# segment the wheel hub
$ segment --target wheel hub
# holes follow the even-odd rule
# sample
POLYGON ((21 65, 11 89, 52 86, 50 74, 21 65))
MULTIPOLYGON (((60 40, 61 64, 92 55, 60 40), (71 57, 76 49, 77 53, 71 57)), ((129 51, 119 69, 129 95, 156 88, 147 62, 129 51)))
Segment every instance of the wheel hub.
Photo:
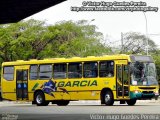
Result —
POLYGON ((105 96, 105 102, 111 101, 110 100, 110 96, 111 95, 107 94, 105 96))
POLYGON ((37 95, 36 100, 38 104, 41 104, 43 99, 42 100, 42 96, 41 95, 37 95))

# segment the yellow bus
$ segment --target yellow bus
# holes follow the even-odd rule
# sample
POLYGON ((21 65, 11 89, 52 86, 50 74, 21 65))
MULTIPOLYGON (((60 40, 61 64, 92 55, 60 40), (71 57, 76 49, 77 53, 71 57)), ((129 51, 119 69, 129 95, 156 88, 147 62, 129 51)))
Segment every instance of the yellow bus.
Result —
POLYGON ((20 101, 32 101, 33 104, 37 104, 39 106, 46 106, 51 102, 60 106, 68 105, 70 101, 85 100, 101 100, 101 104, 108 105, 113 105, 115 101, 120 101, 120 104, 136 105, 135 104, 137 100, 143 100, 155 98, 157 99, 159 94, 159 88, 158 83, 156 77, 156 70, 155 66, 154 61, 151 56, 133 55, 106 55, 97 57, 93 56, 90 56, 82 58, 78 57, 68 58, 58 58, 38 60, 34 59, 26 61, 21 60, 10 62, 6 62, 2 63, 1 83, 1 87, 2 98, 7 100, 20 101))

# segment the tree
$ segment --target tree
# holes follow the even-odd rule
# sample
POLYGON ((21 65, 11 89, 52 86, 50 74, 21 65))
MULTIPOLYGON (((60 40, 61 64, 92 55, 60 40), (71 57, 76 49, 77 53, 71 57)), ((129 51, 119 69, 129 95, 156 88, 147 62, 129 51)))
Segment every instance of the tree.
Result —
POLYGON ((92 55, 99 55, 106 54, 110 52, 110 49, 105 47, 100 41, 103 37, 102 33, 96 31, 96 26, 88 24, 88 21, 83 20, 75 22, 71 21, 62 21, 53 26, 50 26, 49 29, 50 32, 55 32, 57 36, 57 38, 51 43, 53 44, 48 44, 45 51, 44 50, 41 56, 50 57, 54 56, 59 57, 65 57, 80 56, 80 57, 92 55), (47 55, 49 56, 46 56, 47 55))
POLYGON ((103 37, 102 33, 96 31, 96 26, 87 24, 89 22, 84 20, 75 22, 71 21, 63 21, 59 22, 54 25, 48 25, 43 21, 32 20, 34 19, 31 20, 18 22, 13 24, 3 25, 0 26, 0 58, 1 62, 6 61, 11 61, 21 59, 25 60, 32 59, 41 59, 51 57, 64 57, 79 56, 96 55, 100 55, 108 53, 111 49, 106 48, 100 41, 103 37))
POLYGON ((148 40, 148 48, 149 52, 155 52, 157 50, 157 46, 155 45, 154 41, 149 38, 148 39, 145 35, 135 32, 129 32, 125 34, 124 33, 123 40, 123 44, 124 42, 123 46, 123 50, 120 51, 120 53, 124 52, 123 53, 135 54, 142 53, 140 54, 145 54, 147 43, 148 40))
POLYGON ((0 48, 1 52, 0 53, 0 57, 2 61, 11 61, 15 60, 20 59, 26 60, 32 58, 36 58, 38 55, 44 48, 49 41, 49 39, 47 38, 53 37, 48 32, 44 22, 40 21, 32 20, 28 20, 30 21, 24 21, 17 23, 1 26, 0 31, 0 48))

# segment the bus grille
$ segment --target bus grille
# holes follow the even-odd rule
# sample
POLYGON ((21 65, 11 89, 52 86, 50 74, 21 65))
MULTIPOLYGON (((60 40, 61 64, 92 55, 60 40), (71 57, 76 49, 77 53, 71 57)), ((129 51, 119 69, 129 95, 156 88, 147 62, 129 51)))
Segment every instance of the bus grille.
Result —
POLYGON ((142 90, 149 89, 155 89, 157 87, 139 87, 139 89, 144 89, 142 90))
POLYGON ((141 93, 148 94, 152 94, 154 92, 152 91, 144 91, 141 93))

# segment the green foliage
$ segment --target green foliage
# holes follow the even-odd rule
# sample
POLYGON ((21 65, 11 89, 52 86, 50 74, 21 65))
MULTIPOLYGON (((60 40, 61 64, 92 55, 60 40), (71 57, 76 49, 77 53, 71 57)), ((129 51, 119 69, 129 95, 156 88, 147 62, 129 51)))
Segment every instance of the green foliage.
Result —
POLYGON ((102 33, 97 32, 96 30, 96 26, 87 24, 87 21, 80 21, 76 22, 68 21, 62 21, 53 26, 49 26, 49 28, 48 28, 51 33, 54 33, 55 32, 57 37, 56 38, 52 43, 52 45, 50 44, 45 48, 47 49, 43 51, 41 55, 41 56, 48 57, 54 57, 52 56, 59 57, 66 57, 79 56, 81 57, 91 55, 99 55, 106 54, 111 51, 99 42, 103 37, 102 33))
POLYGON ((44 22, 32 20, 30 20, 26 22, 24 21, 18 23, 10 24, 7 26, 5 26, 1 27, 0 34, 1 32, 0 39, 0 47, 1 51, 0 56, 2 61, 11 61, 19 59, 23 59, 26 60, 30 58, 34 58, 35 57, 37 53, 36 53, 39 47, 40 47, 39 44, 44 42, 45 37, 47 37, 47 29, 48 28, 44 27, 44 22), (38 45, 38 48, 37 47, 38 45))
POLYGON ((5 25, 1 25, 0 28, 0 60, 1 62, 6 61, 12 61, 20 59, 26 60, 31 59, 41 59, 46 58, 63 57, 82 56, 95 55, 99 55, 106 54, 110 52, 110 49, 101 44, 100 41, 103 37, 102 33, 96 31, 97 27, 93 25, 89 25, 88 21, 84 20, 79 21, 75 22, 71 21, 63 21, 59 22, 54 25, 48 25, 43 21, 32 20, 24 21, 17 23, 5 25))

